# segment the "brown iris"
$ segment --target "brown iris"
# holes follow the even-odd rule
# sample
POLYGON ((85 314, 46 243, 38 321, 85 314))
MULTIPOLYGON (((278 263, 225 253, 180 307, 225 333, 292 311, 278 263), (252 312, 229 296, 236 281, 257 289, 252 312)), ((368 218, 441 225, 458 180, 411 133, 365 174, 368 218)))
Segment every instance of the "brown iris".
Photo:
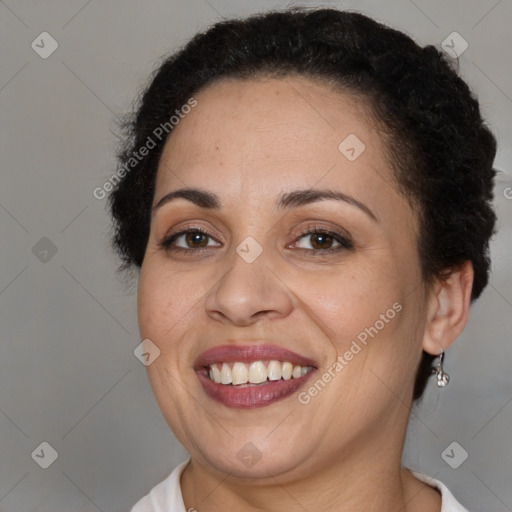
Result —
POLYGON ((193 247, 195 243, 197 247, 203 247, 207 246, 208 242, 208 235, 205 234, 200 232, 194 231, 187 233, 185 239, 187 244, 193 247))
POLYGON ((310 235, 311 239, 311 244, 314 249, 323 249, 330 248, 332 244, 333 240, 333 237, 327 234, 321 233, 315 233, 310 235), (314 242, 315 239, 318 240, 318 244, 314 242))

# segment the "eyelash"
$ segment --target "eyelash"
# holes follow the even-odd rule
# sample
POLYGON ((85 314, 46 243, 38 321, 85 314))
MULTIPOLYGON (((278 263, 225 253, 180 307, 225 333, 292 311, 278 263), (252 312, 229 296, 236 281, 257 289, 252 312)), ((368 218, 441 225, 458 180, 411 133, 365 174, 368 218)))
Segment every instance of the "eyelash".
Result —
MULTIPOLYGON (((352 241, 345 235, 337 231, 316 227, 311 228, 305 228, 300 234, 296 241, 308 235, 312 235, 319 234, 331 237, 340 244, 338 247, 326 249, 299 249, 307 254, 318 256, 326 255, 349 249, 349 250, 354 248, 352 241)), ((173 242, 182 236, 191 233, 197 233, 213 238, 211 234, 200 228, 189 227, 177 233, 171 235, 158 242, 159 247, 168 252, 180 252, 189 253, 190 251, 207 250, 209 247, 199 248, 194 248, 172 247, 173 242)))

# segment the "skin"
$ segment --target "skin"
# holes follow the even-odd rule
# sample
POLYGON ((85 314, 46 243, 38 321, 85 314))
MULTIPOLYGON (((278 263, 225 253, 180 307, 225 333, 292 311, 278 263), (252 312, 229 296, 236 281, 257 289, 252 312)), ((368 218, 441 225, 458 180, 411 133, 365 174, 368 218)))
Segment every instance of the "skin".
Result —
POLYGON ((150 338, 162 354, 147 368, 151 386, 166 421, 192 458, 182 475, 181 484, 185 505, 201 511, 354 510, 438 512, 442 503, 438 492, 415 478, 400 462, 411 405, 415 373, 423 349, 435 355, 448 348, 464 328, 468 315, 473 274, 469 261, 452 271, 448 278, 427 288, 422 280, 417 249, 417 215, 393 183, 392 173, 379 125, 362 99, 311 79, 292 77, 218 82, 195 94, 198 104, 174 129, 165 146, 158 169, 154 206, 168 193, 184 187, 195 187, 216 194, 222 206, 217 210, 200 207, 181 197, 155 209, 138 287, 138 314, 141 338, 150 338), (231 409, 207 397, 191 365, 205 349, 225 343, 241 344, 272 343, 316 360, 316 381, 350 348, 357 335, 374 324, 396 302, 403 308, 306 406, 298 402, 296 394, 266 407, 249 410, 231 409), (275 207, 279 195, 296 189, 327 188, 352 196, 372 210, 377 222, 361 209, 344 201, 325 200, 285 210, 275 207), (207 231, 210 237, 176 240, 175 245, 189 252, 168 251, 158 245, 165 237, 190 227, 207 231), (312 227, 348 232, 354 247, 328 252, 341 246, 334 240, 301 234, 312 227), (350 134, 356 134, 366 147, 357 159, 349 161, 337 147, 350 134), (264 251, 253 263, 247 263, 235 250, 248 235, 254 238, 264 251), (248 441, 255 445, 263 457, 248 468, 236 456, 248 441))

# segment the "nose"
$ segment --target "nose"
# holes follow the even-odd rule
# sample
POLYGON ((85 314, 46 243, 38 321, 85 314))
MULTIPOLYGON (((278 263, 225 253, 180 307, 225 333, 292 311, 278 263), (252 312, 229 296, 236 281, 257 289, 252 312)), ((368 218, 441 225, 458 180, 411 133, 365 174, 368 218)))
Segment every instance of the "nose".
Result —
POLYGON ((283 281, 267 266, 265 259, 261 256, 251 263, 247 262, 236 253, 235 253, 220 280, 209 293, 205 303, 207 315, 212 319, 238 326, 247 326, 265 319, 283 318, 291 313, 293 306, 292 293, 283 281))

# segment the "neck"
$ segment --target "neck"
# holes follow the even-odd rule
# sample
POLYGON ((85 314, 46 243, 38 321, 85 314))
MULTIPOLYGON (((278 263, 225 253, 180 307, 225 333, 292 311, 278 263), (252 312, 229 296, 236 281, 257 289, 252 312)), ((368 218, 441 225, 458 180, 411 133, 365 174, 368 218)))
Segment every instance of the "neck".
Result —
POLYGON ((325 468, 325 473, 319 473, 307 480, 297 480, 292 483, 282 483, 279 476, 271 476, 257 485, 244 483, 237 479, 225 476, 223 480, 213 476, 191 463, 182 473, 182 490, 186 510, 194 509, 203 512, 217 512, 223 510, 237 510, 245 512, 260 512, 264 510, 270 512, 314 510, 320 512, 363 510, 368 511, 393 512, 406 510, 406 493, 402 484, 402 469, 371 472, 365 475, 363 479, 358 476, 360 472, 353 472, 349 475, 336 473, 336 469, 325 468), (333 473, 337 475, 336 479, 330 478, 333 473))

